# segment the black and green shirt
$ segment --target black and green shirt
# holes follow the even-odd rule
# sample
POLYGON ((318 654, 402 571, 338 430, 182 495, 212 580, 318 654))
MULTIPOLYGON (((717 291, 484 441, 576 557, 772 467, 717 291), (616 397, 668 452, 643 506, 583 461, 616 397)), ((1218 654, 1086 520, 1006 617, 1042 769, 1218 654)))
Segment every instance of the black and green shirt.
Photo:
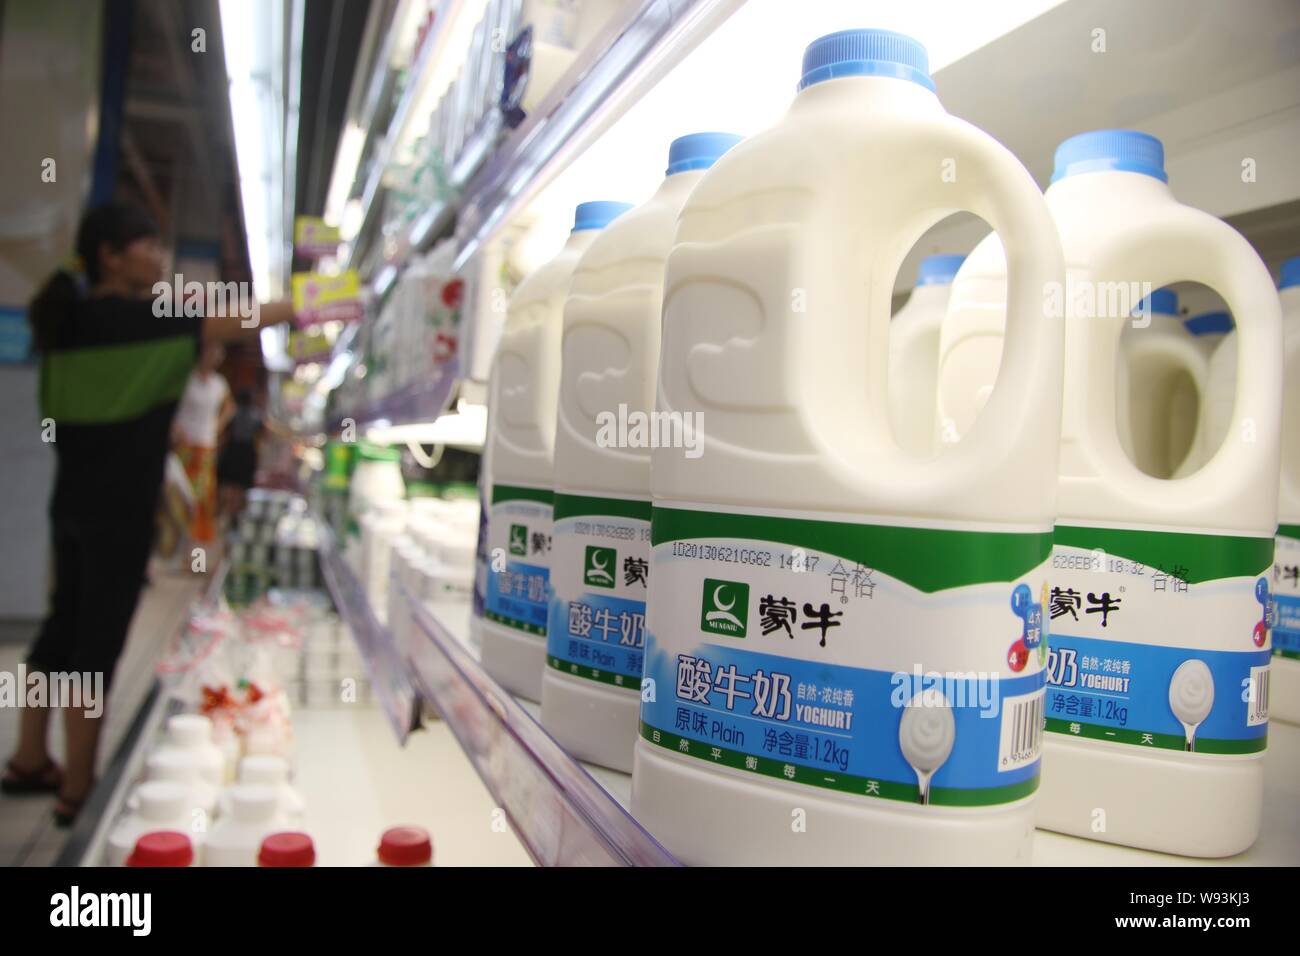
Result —
POLYGON ((41 415, 53 422, 57 469, 51 513, 135 520, 152 513, 160 491, 172 417, 197 357, 202 318, 154 316, 152 300, 105 297, 84 299, 55 332, 53 344, 42 358, 40 390, 41 415))

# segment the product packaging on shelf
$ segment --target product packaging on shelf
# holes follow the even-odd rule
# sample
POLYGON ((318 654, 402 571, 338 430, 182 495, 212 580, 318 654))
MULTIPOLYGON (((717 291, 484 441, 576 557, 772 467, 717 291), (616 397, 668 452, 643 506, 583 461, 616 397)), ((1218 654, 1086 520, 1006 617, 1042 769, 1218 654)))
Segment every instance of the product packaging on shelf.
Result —
POLYGON ((395 867, 427 867, 433 865, 433 846, 429 833, 422 828, 413 826, 401 826, 388 829, 382 835, 375 865, 395 867))
POLYGON ((740 137, 722 133, 699 133, 678 138, 670 145, 666 178, 650 200, 610 224, 583 254, 574 272, 564 310, 562 360, 555 439, 554 500, 546 669, 543 676, 541 720, 548 732, 578 758, 630 773, 639 715, 644 646, 643 632, 650 565, 650 417, 653 410, 658 363, 663 264, 670 252, 678 213, 705 172, 740 137))
POLYGON ((851 30, 825 36, 807 47, 799 93, 781 121, 726 153, 694 189, 682 212, 666 270, 657 414, 693 417, 704 453, 663 446, 652 451, 653 533, 641 715, 632 784, 632 815, 680 861, 707 864, 987 864, 1029 861, 1044 684, 1042 615, 1049 571, 1059 422, 1062 325, 1045 307, 1043 289, 1064 279, 1060 245, 1040 191, 1018 159, 988 135, 947 113, 934 92, 924 48, 911 38, 881 30, 851 30), (1014 246, 1017 269, 1010 277, 1008 374, 993 391, 979 433, 925 462, 894 440, 888 397, 889 292, 908 249, 929 227, 956 210, 975 210, 1014 246))
MULTIPOLYGON (((1047 624, 1051 631, 1042 783, 1038 793, 1037 825, 1084 838, 1194 856, 1217 857, 1245 851, 1259 834, 1267 730, 1270 581, 1277 513, 1282 336, 1278 297, 1258 255, 1236 231, 1215 217, 1177 202, 1167 183, 1161 142, 1139 131, 1103 130, 1075 136, 1058 146, 1053 183, 1045 195, 1065 251, 1069 282, 1059 300, 1066 315, 1065 371, 1057 514, 1047 624), (1132 312, 1142 298, 1175 281, 1197 281, 1220 293, 1239 322, 1243 375, 1233 388, 1231 436, 1193 473, 1171 481, 1142 473, 1122 447, 1116 396, 1124 326, 1146 322, 1132 312)), ((990 292, 1007 269, 996 237, 978 245, 957 275, 942 338, 939 403, 971 436, 986 427, 977 396, 997 379, 997 335, 1005 306, 990 292)), ((1133 332, 1159 336, 1154 324, 1133 332)))
POLYGON ((229 810, 221 816, 208 832, 204 848, 203 861, 205 866, 219 867, 230 866, 255 866, 263 839, 271 834, 285 829, 288 822, 281 809, 280 797, 275 787, 255 784, 238 784, 230 789, 228 799, 229 810))
POLYGON ((578 205, 573 229, 560 254, 524 280, 512 296, 491 376, 490 402, 496 409, 490 442, 493 474, 489 536, 489 572, 485 616, 481 626, 483 667, 508 690, 539 701, 546 650, 546 630, 552 511, 552 472, 564 302, 577 261, 603 227, 630 207, 624 203, 597 201, 578 205))
POLYGON ((156 831, 174 831, 187 834, 195 846, 201 849, 203 829, 201 820, 197 822, 191 802, 191 790, 181 783, 164 780, 153 780, 140 784, 135 791, 132 809, 114 824, 107 838, 107 865, 112 866, 124 866, 142 835, 156 831))

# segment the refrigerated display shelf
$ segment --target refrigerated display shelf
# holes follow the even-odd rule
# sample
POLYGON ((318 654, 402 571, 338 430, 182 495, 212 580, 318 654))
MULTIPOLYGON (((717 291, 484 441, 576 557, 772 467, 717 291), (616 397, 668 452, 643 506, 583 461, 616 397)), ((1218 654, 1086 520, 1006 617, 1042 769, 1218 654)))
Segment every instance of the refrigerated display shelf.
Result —
POLYGON ((391 631, 379 621, 354 573, 347 563, 327 522, 316 518, 321 540, 320 557, 323 576, 338 613, 350 630, 360 650, 364 668, 370 681, 373 695, 387 718, 399 743, 405 743, 408 735, 418 725, 419 701, 405 661, 394 644, 391 631))
POLYGON ((537 719, 537 709, 507 693, 483 670, 468 639, 469 604, 438 607, 419 602, 404 590, 402 595, 411 609, 415 631, 407 654, 420 689, 450 727, 535 862, 543 866, 588 865, 676 866, 674 858, 630 816, 625 806, 630 795, 630 777, 579 763, 545 732, 537 719), (459 618, 450 628, 443 621, 459 618))

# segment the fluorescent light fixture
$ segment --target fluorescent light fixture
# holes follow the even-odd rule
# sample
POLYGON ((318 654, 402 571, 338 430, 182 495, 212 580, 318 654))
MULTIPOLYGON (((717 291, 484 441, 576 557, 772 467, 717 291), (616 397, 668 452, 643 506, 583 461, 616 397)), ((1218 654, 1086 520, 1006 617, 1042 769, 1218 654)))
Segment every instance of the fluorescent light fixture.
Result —
MULTIPOLYGON (((343 227, 347 221, 347 209, 366 138, 366 132, 355 122, 349 120, 340 136, 324 212, 325 221, 332 225, 343 227)), ((346 240, 352 239, 356 234, 356 228, 342 236, 346 240)))
POLYGON ((486 406, 462 401, 458 403, 457 410, 443 415, 432 422, 395 425, 379 421, 372 424, 366 431, 366 440, 378 444, 393 444, 411 442, 422 444, 445 445, 469 448, 482 448, 486 437, 487 415, 486 406))
POLYGON ((397 278, 398 270, 393 264, 386 264, 377 275, 374 284, 374 289, 377 296, 382 297, 397 278))
MULTIPOLYGON (((346 245, 350 254, 350 248, 352 241, 359 232, 364 220, 364 207, 359 197, 347 201, 343 208, 340 226, 340 237, 346 245)), ((347 257, 340 255, 341 261, 347 261, 347 257)))
MULTIPOLYGON (((286 58, 301 46, 301 38, 286 38, 284 0, 220 0, 219 7, 242 209, 255 293, 262 300, 282 298, 286 287, 291 241, 287 226, 292 200, 286 187, 286 138, 296 135, 296 123, 285 87, 286 58)), ((301 30, 301 17, 295 16, 292 29, 301 30)))

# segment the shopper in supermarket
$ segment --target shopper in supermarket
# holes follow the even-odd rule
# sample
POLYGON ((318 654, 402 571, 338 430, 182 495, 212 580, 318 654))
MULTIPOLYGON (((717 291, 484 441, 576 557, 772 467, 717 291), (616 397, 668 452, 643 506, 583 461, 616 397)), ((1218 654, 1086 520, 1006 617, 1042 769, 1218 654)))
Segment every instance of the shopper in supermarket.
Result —
POLYGON ((248 489, 253 486, 257 465, 257 444, 265 430, 265 416, 255 401, 251 389, 240 389, 236 398, 234 410, 223 435, 217 465, 217 476, 219 492, 219 517, 222 523, 232 520, 243 510, 248 489))
MULTIPOLYGON (((292 319, 292 307, 284 302, 262 305, 253 320, 237 313, 237 306, 203 304, 207 315, 178 315, 154 291, 163 271, 164 251, 157 226, 145 212, 125 202, 108 202, 87 212, 75 237, 76 265, 57 270, 29 304, 29 320, 40 361, 41 424, 55 448, 55 474, 50 504, 53 580, 47 613, 27 658, 29 672, 81 674, 104 694, 110 685, 140 593, 148 559, 173 414, 204 346, 225 341, 253 339, 260 328, 292 319)), ((0 790, 9 794, 58 793, 55 821, 68 826, 91 791, 103 711, 102 702, 93 711, 48 700, 47 705, 22 707, 18 744, 0 780, 0 790), (46 748, 50 719, 55 707, 63 711, 66 768, 57 767, 46 748)))
POLYGON ((218 341, 209 341, 203 345, 198 364, 189 376, 172 424, 172 443, 191 485, 194 501, 190 530, 191 544, 208 549, 216 539, 217 499, 217 483, 216 464, 219 438, 236 410, 226 379, 219 370, 225 358, 225 347, 218 341))

